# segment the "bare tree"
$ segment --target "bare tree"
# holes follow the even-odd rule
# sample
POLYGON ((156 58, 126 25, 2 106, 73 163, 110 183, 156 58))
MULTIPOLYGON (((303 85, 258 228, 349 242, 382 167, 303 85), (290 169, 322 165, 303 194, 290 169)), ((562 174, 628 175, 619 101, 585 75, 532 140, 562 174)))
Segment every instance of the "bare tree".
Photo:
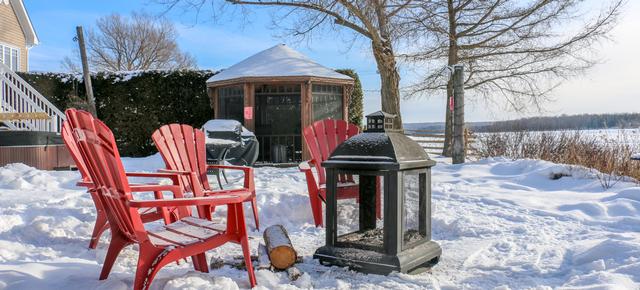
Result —
MULTIPOLYGON (((196 60, 187 53, 181 52, 176 41, 177 33, 173 23, 163 18, 155 18, 146 14, 135 13, 130 17, 124 17, 118 14, 113 14, 97 19, 96 28, 88 31, 88 45, 89 61, 93 69, 104 71, 123 71, 157 69, 183 69, 196 67, 196 60)), ((70 69, 78 66, 66 58, 62 65, 70 69)))
POLYGON ((400 95, 399 86, 400 78, 396 61, 396 53, 394 47, 402 42, 405 27, 400 20, 408 18, 407 9, 410 9, 412 0, 370 0, 362 1, 340 0, 228 0, 224 1, 206 0, 155 0, 171 9, 181 4, 191 9, 200 10, 205 4, 210 4, 214 7, 223 7, 233 4, 238 6, 273 7, 281 9, 274 19, 274 23, 288 26, 284 31, 289 35, 305 37, 322 27, 345 28, 357 38, 370 42, 372 52, 376 62, 381 82, 381 91, 382 109, 389 113, 397 115, 395 126, 402 129, 402 121, 400 113, 400 95), (214 5, 216 2, 227 5, 214 5))
MULTIPOLYGON (((81 71, 80 65, 77 60, 75 60, 68 56, 65 56, 61 62, 60 64, 63 70, 64 70, 71 73, 80 73, 81 71)), ((78 48, 74 49, 74 54, 78 55, 76 58, 80 58, 79 57, 79 53, 77 49, 78 48)))
POLYGON ((410 87, 411 96, 431 94, 437 91, 446 91, 447 98, 445 155, 449 156, 452 131, 452 114, 449 109, 450 98, 454 95, 450 78, 446 71, 435 68, 457 64, 464 64, 466 72, 465 89, 489 103, 504 102, 513 110, 521 112, 531 108, 541 110, 542 106, 549 98, 549 93, 563 81, 592 67, 597 61, 593 45, 605 38, 615 24, 625 0, 610 0, 591 17, 585 17, 586 2, 581 0, 424 0, 413 3, 418 6, 411 9, 412 15, 405 21, 415 28, 413 37, 416 41, 417 51, 402 56, 408 61, 433 68, 416 84, 410 87))

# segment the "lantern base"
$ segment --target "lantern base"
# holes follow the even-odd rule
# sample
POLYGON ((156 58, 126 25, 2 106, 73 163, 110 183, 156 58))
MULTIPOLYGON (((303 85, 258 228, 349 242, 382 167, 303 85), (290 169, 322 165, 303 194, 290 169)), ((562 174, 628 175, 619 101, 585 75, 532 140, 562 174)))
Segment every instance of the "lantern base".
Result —
POLYGON ((421 244, 401 252, 396 255, 390 255, 374 251, 352 248, 347 248, 331 246, 324 246, 316 250, 314 255, 314 259, 319 259, 320 263, 324 265, 333 265, 343 267, 347 266, 353 270, 365 273, 386 275, 394 271, 411 274, 422 273, 438 263, 442 250, 440 246, 434 241, 428 241, 421 244))

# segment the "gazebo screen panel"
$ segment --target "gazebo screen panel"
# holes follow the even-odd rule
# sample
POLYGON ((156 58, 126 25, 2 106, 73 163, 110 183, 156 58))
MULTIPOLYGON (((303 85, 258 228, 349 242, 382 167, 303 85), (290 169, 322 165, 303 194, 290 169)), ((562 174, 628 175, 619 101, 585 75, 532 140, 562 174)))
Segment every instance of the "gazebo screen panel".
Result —
POLYGON ((313 121, 321 120, 329 118, 334 119, 343 119, 343 87, 336 85, 314 84, 312 86, 313 117, 313 121))
POLYGON ((230 86, 226 87, 222 87, 218 89, 219 116, 215 116, 220 119, 229 119, 236 120, 244 124, 244 117, 243 113, 244 103, 244 94, 242 86, 230 86))
POLYGON ((301 160, 302 145, 301 132, 301 86, 298 84, 267 84, 255 86, 255 99, 256 107, 255 132, 260 143, 260 161, 267 162, 296 162, 301 160), (285 148, 285 158, 283 160, 272 155, 277 146, 285 148))

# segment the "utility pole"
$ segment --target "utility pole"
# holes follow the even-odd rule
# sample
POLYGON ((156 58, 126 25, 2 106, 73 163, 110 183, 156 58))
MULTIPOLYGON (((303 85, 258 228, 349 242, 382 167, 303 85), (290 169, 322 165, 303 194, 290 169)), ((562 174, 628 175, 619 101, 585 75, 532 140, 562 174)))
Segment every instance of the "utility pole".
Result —
POLYGON ((453 79, 454 92, 453 97, 454 103, 453 138, 452 163, 457 164, 464 163, 466 158, 464 131, 464 66, 459 64, 454 66, 453 79))
POLYGON ((85 45, 82 26, 76 26, 77 35, 76 37, 79 44, 79 47, 81 58, 83 73, 83 77, 85 86, 87 101, 89 108, 90 113, 95 117, 97 117, 97 112, 95 103, 95 99, 93 93, 90 74, 85 45))

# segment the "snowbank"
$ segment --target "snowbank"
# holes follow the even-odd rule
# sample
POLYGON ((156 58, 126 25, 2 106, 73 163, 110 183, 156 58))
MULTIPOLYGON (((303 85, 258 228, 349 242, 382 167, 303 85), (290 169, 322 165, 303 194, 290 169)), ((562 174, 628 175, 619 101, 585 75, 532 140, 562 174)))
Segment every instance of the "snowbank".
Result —
MULTIPOLYGON (((261 222, 264 228, 273 224, 283 224, 288 230, 293 243, 305 260, 297 267, 305 274, 291 282, 285 272, 274 273, 263 270, 256 272, 260 289, 459 289, 638 289, 640 281, 640 186, 623 182, 605 191, 599 183, 584 172, 548 162, 531 160, 510 160, 495 158, 461 165, 449 165, 440 160, 433 172, 433 237, 443 246, 443 255, 440 263, 428 273, 417 275, 394 274, 386 276, 360 274, 343 268, 321 266, 310 256, 324 242, 324 230, 313 227, 304 177, 297 169, 257 168, 255 173, 261 222), (563 173, 559 180, 550 179, 557 173, 563 173)), ((0 168, 0 289, 127 289, 131 287, 137 256, 136 248, 128 247, 121 254, 108 280, 97 281, 108 240, 107 233, 96 250, 86 249, 95 217, 91 198, 73 184, 79 176, 76 172, 41 171, 21 164, 13 164, 0 168)), ((188 263, 166 266, 153 283, 153 289, 246 289, 249 285, 245 272, 226 266, 206 274, 194 272, 188 263)), ((125 167, 131 171, 150 171, 163 166, 158 154, 144 158, 124 158, 125 167)), ((215 256, 228 261, 242 254, 238 245, 227 245, 208 253, 209 257, 215 256)), ((251 214, 247 210, 247 221, 251 231, 250 247, 255 251, 262 235, 254 230, 251 214)), ((342 217, 354 216, 355 204, 343 204, 342 217)), ((240 183, 241 176, 229 171, 230 183, 240 183)))

